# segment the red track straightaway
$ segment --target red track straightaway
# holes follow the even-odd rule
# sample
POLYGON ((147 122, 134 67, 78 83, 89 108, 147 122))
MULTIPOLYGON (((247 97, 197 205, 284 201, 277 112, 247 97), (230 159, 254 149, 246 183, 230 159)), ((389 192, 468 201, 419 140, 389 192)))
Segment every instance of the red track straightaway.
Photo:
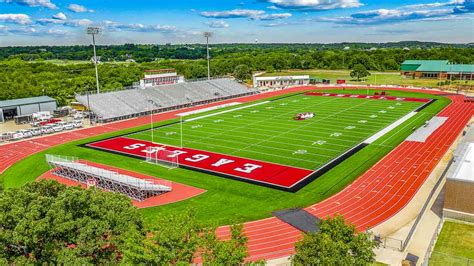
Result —
MULTIPOLYGON (((337 194, 321 202, 305 208, 307 211, 320 218, 331 215, 340 214, 355 225, 360 230, 371 228, 387 220, 406 206, 474 114, 474 104, 464 102, 464 95, 448 96, 453 102, 437 115, 448 118, 444 124, 440 127, 423 143, 417 142, 405 141, 350 185, 337 194)), ((269 259, 284 257, 290 255, 294 252, 294 243, 302 237, 300 231, 274 217, 244 224, 244 231, 248 238, 249 256, 248 260, 269 259)), ((50 147, 67 142, 148 123, 148 118, 143 117, 130 120, 108 124, 98 127, 31 140, 0 146, 0 173, 21 159, 50 147)), ((330 89, 327 87, 300 87, 287 90, 255 95, 211 104, 218 105, 232 101, 246 102, 292 92, 319 89, 330 89)), ((173 118, 184 110, 155 115, 156 121, 173 118)), ((229 226, 224 226, 217 229, 218 235, 225 238, 229 233, 229 226)), ((416 91, 426 93, 438 94, 442 92, 397 88, 401 90, 416 91)), ((195 107, 189 109, 201 109, 210 105, 195 107)), ((384 90, 394 90, 389 87, 380 87, 384 90)))

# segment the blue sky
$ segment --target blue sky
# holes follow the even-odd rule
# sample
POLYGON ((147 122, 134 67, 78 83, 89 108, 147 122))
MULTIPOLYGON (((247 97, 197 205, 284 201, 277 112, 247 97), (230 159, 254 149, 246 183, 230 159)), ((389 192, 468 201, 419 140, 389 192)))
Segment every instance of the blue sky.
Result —
POLYGON ((0 46, 15 45, 35 45, 86 44, 91 41, 85 34, 85 27, 92 25, 102 27, 103 31, 98 40, 98 44, 144 43, 193 43, 202 42, 201 32, 210 31, 214 32, 213 42, 315 42, 319 43, 340 42, 380 42, 410 40, 466 43, 474 41, 474 0, 335 0, 165 0, 40 0, 0 0, 0 46))

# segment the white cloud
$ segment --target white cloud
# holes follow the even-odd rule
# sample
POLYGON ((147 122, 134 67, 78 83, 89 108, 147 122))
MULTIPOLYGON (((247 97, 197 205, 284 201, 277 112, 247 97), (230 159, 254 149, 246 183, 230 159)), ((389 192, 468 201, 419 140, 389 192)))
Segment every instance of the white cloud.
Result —
POLYGON ((454 1, 444 2, 440 2, 421 4, 416 4, 404 6, 404 8, 406 8, 410 9, 410 8, 414 9, 433 8, 448 6, 462 5, 466 1, 462 0, 452 0, 454 1))
POLYGON ((45 32, 50 35, 61 36, 65 36, 70 34, 70 32, 65 30, 51 29, 49 29, 45 32))
POLYGON ((4 22, 18 24, 24 25, 29 24, 31 24, 31 20, 29 16, 25 14, 0 14, 0 22, 4 22))
POLYGON ((409 21, 437 21, 449 19, 455 19, 459 15, 474 12, 474 6, 470 4, 473 0, 462 1, 457 0, 442 3, 441 2, 401 6, 395 9, 381 9, 365 11, 352 14, 350 16, 338 17, 318 17, 313 19, 314 21, 327 22, 332 22, 338 24, 371 25, 394 23, 399 23, 409 21))
POLYGON ((261 2, 265 2, 273 4, 277 8, 289 9, 298 10, 326 10, 346 8, 354 8, 359 7, 363 5, 359 0, 260 0, 261 2))
POLYGON ((276 20, 288 18, 293 15, 289 13, 283 13, 269 14, 262 10, 237 9, 233 10, 219 11, 210 11, 200 12, 201 16, 208 18, 224 19, 243 18, 248 18, 254 20, 276 20))
POLYGON ((165 25, 146 25, 138 23, 136 24, 125 24, 112 21, 108 20, 109 21, 104 21, 105 26, 108 30, 113 31, 125 31, 146 32, 156 32, 167 33, 176 32, 178 31, 176 27, 175 26, 165 25))
POLYGON ((67 18, 67 16, 62 12, 60 12, 52 16, 53 19, 64 20, 68 19, 67 18))
POLYGON ((277 14, 267 14, 256 17, 255 19, 262 20, 267 20, 265 21, 274 20, 285 19, 290 17, 293 15, 290 13, 281 13, 277 14))
POLYGON ((21 5, 32 7, 44 7, 50 9, 57 9, 58 7, 53 3, 49 0, 5 0, 5 3, 15 3, 21 5))
POLYGON ((67 26, 68 27, 81 27, 88 26, 93 24, 93 21, 92 21, 88 19, 65 20, 58 19, 52 18, 53 19, 46 18, 42 18, 44 19, 39 19, 36 21, 38 24, 45 25, 51 24, 67 26))
POLYGON ((229 26, 229 24, 222 20, 218 20, 216 21, 205 22, 207 23, 205 24, 212 28, 228 28, 229 26))
POLYGON ((70 4, 68 7, 69 10, 76 13, 93 12, 94 12, 94 10, 86 8, 86 7, 81 5, 75 4, 70 4))
POLYGON ((208 18, 218 18, 222 19, 237 18, 243 18, 254 17, 265 14, 265 11, 260 10, 240 9, 233 9, 235 10, 219 11, 210 11, 200 12, 201 16, 208 18))

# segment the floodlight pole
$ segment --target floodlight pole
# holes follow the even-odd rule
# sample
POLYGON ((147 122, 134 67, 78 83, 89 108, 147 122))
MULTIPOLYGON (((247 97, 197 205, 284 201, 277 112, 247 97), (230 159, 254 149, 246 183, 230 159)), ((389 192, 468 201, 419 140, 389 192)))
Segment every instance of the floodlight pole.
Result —
POLYGON ((204 36, 206 39, 206 44, 207 56, 207 60, 208 76, 208 80, 210 80, 210 61, 209 44, 209 39, 212 35, 212 33, 210 32, 204 32, 204 36))
POLYGON ((99 34, 100 28, 96 27, 88 27, 87 29, 87 33, 90 35, 92 35, 93 46, 94 60, 95 69, 96 79, 97 92, 99 95, 100 91, 99 83, 98 70, 97 57, 96 52, 95 35, 98 34, 99 34))
POLYGON ((180 137, 180 145, 182 149, 183 147, 183 117, 181 114, 180 119, 180 132, 181 130, 180 134, 181 132, 180 137))
POLYGON ((153 111, 154 101, 152 100, 148 100, 148 101, 152 106, 151 110, 150 111, 150 124, 151 138, 152 144, 154 144, 154 140, 153 119, 153 111))

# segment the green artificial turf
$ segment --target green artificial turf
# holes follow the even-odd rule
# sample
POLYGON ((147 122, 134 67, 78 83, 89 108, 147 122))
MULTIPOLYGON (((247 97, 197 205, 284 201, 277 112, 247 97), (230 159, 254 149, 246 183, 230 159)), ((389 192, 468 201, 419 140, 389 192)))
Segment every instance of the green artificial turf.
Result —
MULTIPOLYGON (((439 99, 407 121, 372 144, 367 146, 297 192, 291 193, 179 168, 171 170, 158 166, 145 163, 141 160, 82 147, 78 145, 110 137, 146 130, 150 126, 145 126, 102 135, 57 146, 31 156, 17 163, 5 171, 0 177, 5 189, 17 187, 33 180, 49 169, 44 157, 47 154, 66 155, 139 172, 205 189, 207 192, 197 197, 168 205, 141 210, 147 222, 152 224, 157 217, 191 208, 195 209, 198 220, 214 225, 219 225, 242 222, 269 217, 272 211, 286 208, 305 207, 325 199, 341 190, 373 165, 413 132, 413 128, 420 127, 449 103, 449 99, 417 93, 390 91, 389 93, 394 96, 433 98, 439 99)), ((317 105, 332 99, 313 96, 308 100, 303 100, 301 95, 275 101, 269 105, 261 104, 259 113, 250 113, 251 109, 241 109, 246 116, 241 118, 264 120, 266 127, 260 127, 260 122, 245 130, 227 134, 228 139, 243 141, 248 137, 256 138, 255 133, 262 134, 260 140, 266 140, 289 129, 288 125, 297 128, 304 125, 315 129, 317 119, 325 118, 324 122, 331 131, 325 130, 317 134, 318 138, 335 130, 341 131, 348 125, 352 125, 362 117, 387 107, 395 102, 382 103, 364 100, 344 101, 337 105, 317 105), (299 112, 312 112, 316 112, 316 117, 306 121, 292 121, 293 115, 299 112), (278 114, 282 116, 274 120, 265 107, 272 105, 283 110, 278 114), (360 107, 344 112, 344 116, 330 117, 331 113, 343 111, 342 107, 349 108, 361 103, 360 107), (279 126, 280 130, 276 133, 269 126, 279 126), (311 103, 301 107, 302 101, 311 101, 311 103), (370 107, 370 111, 364 111, 364 107, 370 107), (300 102, 292 103, 297 98, 300 102), (289 105, 278 105, 285 102, 289 105), (264 130, 272 130, 266 134, 264 130), (289 104, 295 104, 294 108, 289 104)), ((313 135, 299 129, 289 133, 290 139, 277 140, 282 143, 266 142, 279 148, 278 153, 292 158, 292 151, 302 148, 312 152, 306 157, 297 157, 306 160, 323 157, 316 154, 316 150, 304 136, 290 135, 297 131, 313 141, 313 135)), ((394 115, 367 125, 383 127, 382 123, 389 124, 417 106, 411 105, 401 110, 393 109, 394 115)), ((349 135, 343 139, 354 143, 371 134, 377 128, 367 127, 356 138, 349 135)), ((224 121, 214 129, 210 128, 208 132, 235 127, 232 121, 224 121)), ((277 161, 292 164, 295 160, 276 157, 264 157, 269 161, 277 161)), ((213 123, 221 115, 195 121, 195 123, 213 123)), ((298 160, 297 165, 313 168, 319 165, 298 160)), ((192 116, 196 117, 234 108, 236 106, 192 116)), ((230 146, 223 136, 219 134, 220 145, 230 146)), ((341 139, 328 139, 328 145, 339 144, 341 139)), ((348 90, 343 93, 366 93, 366 90, 348 90)), ((164 125, 176 120, 157 122, 154 126, 164 125)), ((257 153, 252 152, 248 154, 254 158, 263 158, 257 153)), ((193 143, 185 139, 185 145, 203 145, 198 143, 193 143)), ((225 117, 232 117, 238 113, 228 112, 225 117)), ((220 148, 208 145, 209 149, 216 150, 220 148)), ((204 133, 192 133, 200 137, 204 133)), ((244 152, 233 155, 245 156, 244 152)), ((162 128, 155 131, 160 133, 162 128)), ((190 126, 194 123, 182 125, 190 126)))
POLYGON ((421 106, 422 102, 409 102, 351 98, 314 96, 309 96, 303 94, 264 103, 244 109, 239 106, 224 113, 218 112, 213 116, 204 115, 191 121, 154 129, 152 135, 150 130, 129 135, 128 137, 144 140, 149 140, 153 137, 154 142, 177 146, 181 146, 181 138, 183 147, 192 148, 287 165, 308 169, 317 169, 363 141, 408 113, 421 106), (309 112, 315 113, 315 117, 307 120, 294 120, 295 114, 309 112))

